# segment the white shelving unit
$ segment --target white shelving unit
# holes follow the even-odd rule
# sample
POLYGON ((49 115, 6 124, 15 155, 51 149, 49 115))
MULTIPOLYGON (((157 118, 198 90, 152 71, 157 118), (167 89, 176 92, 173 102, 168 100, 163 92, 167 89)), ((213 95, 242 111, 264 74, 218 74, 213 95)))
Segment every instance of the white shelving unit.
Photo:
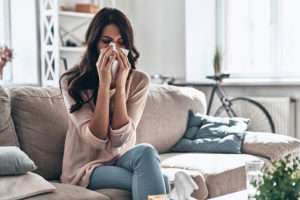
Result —
POLYGON ((58 84, 60 72, 59 67, 59 37, 58 11, 58 0, 43 0, 40 4, 40 19, 41 53, 41 68, 42 66, 41 73, 42 73, 41 77, 43 86, 50 85, 57 86, 58 84))
POLYGON ((86 13, 82 13, 70 11, 59 11, 59 15, 62 17, 72 17, 87 18, 93 18, 94 14, 86 13))
POLYGON ((80 52, 81 53, 85 51, 85 47, 71 47, 61 46, 60 49, 61 52, 80 52))
POLYGON ((41 41, 42 77, 42 86, 59 86, 59 78, 61 74, 65 71, 65 66, 62 66, 67 63, 69 68, 74 65, 85 51, 85 46, 79 46, 83 43, 84 35, 87 26, 94 16, 94 14, 88 13, 82 13, 71 11, 62 11, 59 9, 60 5, 59 6, 60 0, 43 0, 40 5, 41 17, 40 31, 41 37, 41 41), (79 45, 77 46, 63 46, 67 39, 73 38, 75 39, 71 40, 79 45), (82 34, 72 35, 76 31, 82 34), (65 62, 61 62, 63 58, 65 62))

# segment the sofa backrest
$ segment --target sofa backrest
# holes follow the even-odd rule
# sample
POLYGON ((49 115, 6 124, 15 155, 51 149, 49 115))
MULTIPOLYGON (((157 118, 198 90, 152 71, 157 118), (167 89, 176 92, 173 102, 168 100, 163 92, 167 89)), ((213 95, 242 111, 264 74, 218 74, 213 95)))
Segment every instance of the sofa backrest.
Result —
POLYGON ((179 87, 164 85, 155 85, 153 84, 148 95, 146 106, 140 122, 137 129, 137 143, 141 143, 145 142, 154 145, 160 153, 168 152, 173 145, 182 137, 186 128, 188 117, 188 109, 192 110, 195 112, 205 113, 206 109, 206 102, 204 93, 192 88, 186 87, 179 87))
MULTIPOLYGON (((49 87, 45 88, 37 87, 20 87, 10 89, 12 110, 12 115, 21 148, 32 158, 38 167, 36 172, 48 179, 58 179, 61 173, 61 169, 65 137, 68 126, 68 118, 62 97, 58 88, 49 87)), ((137 129, 137 143, 145 142, 150 143, 156 147, 159 152, 166 152, 174 145, 183 134, 187 123, 188 109, 202 113, 206 110, 205 98, 203 93, 195 89, 171 86, 151 85, 145 109, 137 129)))
POLYGON ((62 97, 58 88, 49 87, 45 88, 37 87, 15 87, 10 89, 12 110, 12 117, 14 122, 20 145, 22 150, 25 151, 38 167, 36 172, 47 179, 58 179, 61 173, 61 169, 64 146, 65 136, 68 126, 68 118, 62 97))
POLYGON ((0 146, 19 146, 18 139, 16 135, 15 127, 13 121, 11 117, 11 103, 8 89, 4 88, 0 86, 0 146))

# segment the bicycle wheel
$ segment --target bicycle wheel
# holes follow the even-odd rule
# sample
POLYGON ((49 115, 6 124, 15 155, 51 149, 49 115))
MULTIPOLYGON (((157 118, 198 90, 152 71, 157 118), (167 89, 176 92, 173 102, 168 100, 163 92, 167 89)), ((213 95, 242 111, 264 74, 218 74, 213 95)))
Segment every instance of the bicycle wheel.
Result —
MULTIPOLYGON (((270 132, 275 133, 275 126, 271 117, 269 113, 263 105, 252 99, 243 97, 238 97, 230 100, 230 107, 233 111, 234 112, 233 116, 246 118, 250 119, 250 122, 248 128, 249 131, 255 131, 270 132)), ((221 106, 215 111, 215 116, 220 116, 224 117, 228 115, 223 106, 221 106)))

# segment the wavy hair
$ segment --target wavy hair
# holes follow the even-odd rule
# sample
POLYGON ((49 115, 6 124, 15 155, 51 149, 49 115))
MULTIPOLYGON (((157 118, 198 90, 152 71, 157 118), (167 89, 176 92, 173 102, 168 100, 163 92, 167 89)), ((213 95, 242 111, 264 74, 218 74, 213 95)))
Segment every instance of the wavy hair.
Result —
POLYGON ((128 56, 128 60, 131 66, 131 68, 128 77, 131 75, 132 69, 136 69, 136 62, 140 55, 136 48, 134 44, 134 39, 133 30, 131 25, 126 15, 119 10, 114 8, 103 8, 97 13, 90 23, 85 36, 85 41, 86 49, 81 60, 79 64, 76 65, 64 73, 60 78, 60 86, 61 90, 62 80, 65 76, 68 94, 76 101, 71 107, 69 112, 72 113, 78 110, 86 103, 92 100, 96 103, 99 84, 99 79, 97 71, 96 63, 99 56, 97 45, 102 35, 104 28, 108 25, 113 24, 117 26, 120 32, 125 48, 129 50, 128 56), (85 102, 82 97, 82 92, 88 89, 92 89, 93 92, 91 97, 85 102))

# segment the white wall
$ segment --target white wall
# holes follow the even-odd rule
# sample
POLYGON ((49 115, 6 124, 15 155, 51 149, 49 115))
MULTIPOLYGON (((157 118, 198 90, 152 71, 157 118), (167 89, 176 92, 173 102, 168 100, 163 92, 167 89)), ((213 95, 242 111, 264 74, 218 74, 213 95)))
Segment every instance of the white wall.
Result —
POLYGON ((117 0, 117 7, 124 11, 129 18, 133 25, 134 31, 135 33, 136 45, 141 55, 138 65, 139 68, 151 74, 159 73, 161 74, 183 78, 185 77, 185 19, 185 1, 181 0, 134 0, 117 0))

